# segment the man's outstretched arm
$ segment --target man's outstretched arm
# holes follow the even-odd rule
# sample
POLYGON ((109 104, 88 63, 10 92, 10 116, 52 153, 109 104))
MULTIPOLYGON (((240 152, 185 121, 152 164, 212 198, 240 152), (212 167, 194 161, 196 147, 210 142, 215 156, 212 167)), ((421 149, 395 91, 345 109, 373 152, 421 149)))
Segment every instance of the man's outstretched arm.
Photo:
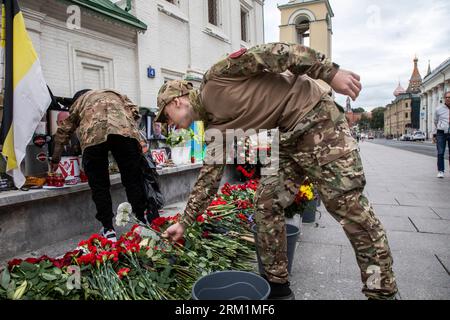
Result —
POLYGON ((249 49, 242 49, 215 64, 205 75, 205 80, 223 77, 250 77, 267 72, 280 73, 284 72, 288 70, 294 74, 299 75, 306 74, 312 78, 325 80, 336 92, 350 96, 354 101, 359 94, 361 87, 359 76, 349 71, 339 69, 339 66, 326 59, 325 55, 308 47, 299 44, 277 43, 271 43, 256 46, 249 49))
POLYGON ((330 82, 338 70, 338 66, 325 59, 324 55, 308 47, 301 45, 282 43, 272 43, 268 44, 258 45, 247 50, 243 49, 218 62, 209 70, 209 77, 244 77, 257 75, 266 72, 281 73, 289 70, 296 75, 307 74, 315 79, 321 79, 325 81, 330 82))
POLYGON ((179 240, 183 236, 185 228, 196 220, 197 215, 203 213, 208 207, 219 188, 224 171, 225 165, 215 165, 205 164, 201 169, 197 180, 191 193, 181 221, 169 227, 164 235, 175 241, 179 240))

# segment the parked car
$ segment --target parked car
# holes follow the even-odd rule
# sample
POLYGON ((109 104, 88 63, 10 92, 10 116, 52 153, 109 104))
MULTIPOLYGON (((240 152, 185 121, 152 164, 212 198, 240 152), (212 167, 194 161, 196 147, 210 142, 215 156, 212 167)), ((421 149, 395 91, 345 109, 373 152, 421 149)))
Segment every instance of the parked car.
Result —
POLYGON ((374 139, 374 135, 370 133, 368 136, 369 141, 370 140, 373 140, 374 139))
POLYGON ((413 135, 412 140, 415 141, 425 141, 426 137, 424 133, 420 131, 416 131, 413 135))
POLYGON ((412 135, 408 134, 404 134, 398 139, 401 141, 411 141, 413 137, 412 135))

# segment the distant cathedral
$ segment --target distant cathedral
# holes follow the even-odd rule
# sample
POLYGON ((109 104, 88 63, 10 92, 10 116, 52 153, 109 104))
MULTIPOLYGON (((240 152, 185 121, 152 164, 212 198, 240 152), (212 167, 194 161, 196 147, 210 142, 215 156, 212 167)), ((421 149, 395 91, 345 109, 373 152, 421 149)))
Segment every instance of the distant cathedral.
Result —
POLYGON ((347 113, 351 113, 353 112, 351 106, 351 102, 350 97, 347 97, 346 104, 346 111, 347 113))
MULTIPOLYGON (((384 114, 385 126, 385 135, 397 138, 404 134, 411 133, 420 128, 420 105, 421 101, 420 96, 422 81, 422 77, 418 69, 418 59, 416 55, 413 61, 414 65, 412 74, 410 78, 408 88, 404 89, 399 81, 398 85, 394 92, 395 100, 386 106, 386 110, 384 114)), ((430 72, 430 65, 428 68, 428 72, 430 72)))

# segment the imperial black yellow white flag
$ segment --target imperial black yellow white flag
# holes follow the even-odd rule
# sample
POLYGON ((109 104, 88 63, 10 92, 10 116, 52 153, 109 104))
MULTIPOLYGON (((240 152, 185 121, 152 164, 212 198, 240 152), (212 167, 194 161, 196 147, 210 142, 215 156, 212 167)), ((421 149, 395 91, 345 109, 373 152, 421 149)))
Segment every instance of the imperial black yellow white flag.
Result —
POLYGON ((4 52, 5 62, 5 79, 3 116, 0 134, 0 144, 3 145, 2 153, 7 161, 7 173, 13 177, 16 187, 21 188, 25 182, 25 178, 19 167, 25 157, 26 147, 32 138, 33 134, 51 102, 51 98, 43 76, 40 63, 26 30, 24 19, 19 7, 17 0, 2 0, 2 37, 1 45, 4 52))

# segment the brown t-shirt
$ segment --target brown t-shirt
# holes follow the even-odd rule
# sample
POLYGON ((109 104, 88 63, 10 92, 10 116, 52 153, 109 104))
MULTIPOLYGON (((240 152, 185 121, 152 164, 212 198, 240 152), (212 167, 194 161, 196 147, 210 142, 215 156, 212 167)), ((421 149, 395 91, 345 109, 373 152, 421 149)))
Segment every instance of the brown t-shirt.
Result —
POLYGON ((290 74, 266 73, 252 77, 228 78, 218 78, 208 81, 201 92, 202 105, 209 116, 207 129, 220 129, 223 133, 227 129, 253 129, 257 130, 278 128, 282 133, 292 130, 295 126, 320 100, 322 96, 328 94, 314 80, 305 75, 298 76, 290 74))

